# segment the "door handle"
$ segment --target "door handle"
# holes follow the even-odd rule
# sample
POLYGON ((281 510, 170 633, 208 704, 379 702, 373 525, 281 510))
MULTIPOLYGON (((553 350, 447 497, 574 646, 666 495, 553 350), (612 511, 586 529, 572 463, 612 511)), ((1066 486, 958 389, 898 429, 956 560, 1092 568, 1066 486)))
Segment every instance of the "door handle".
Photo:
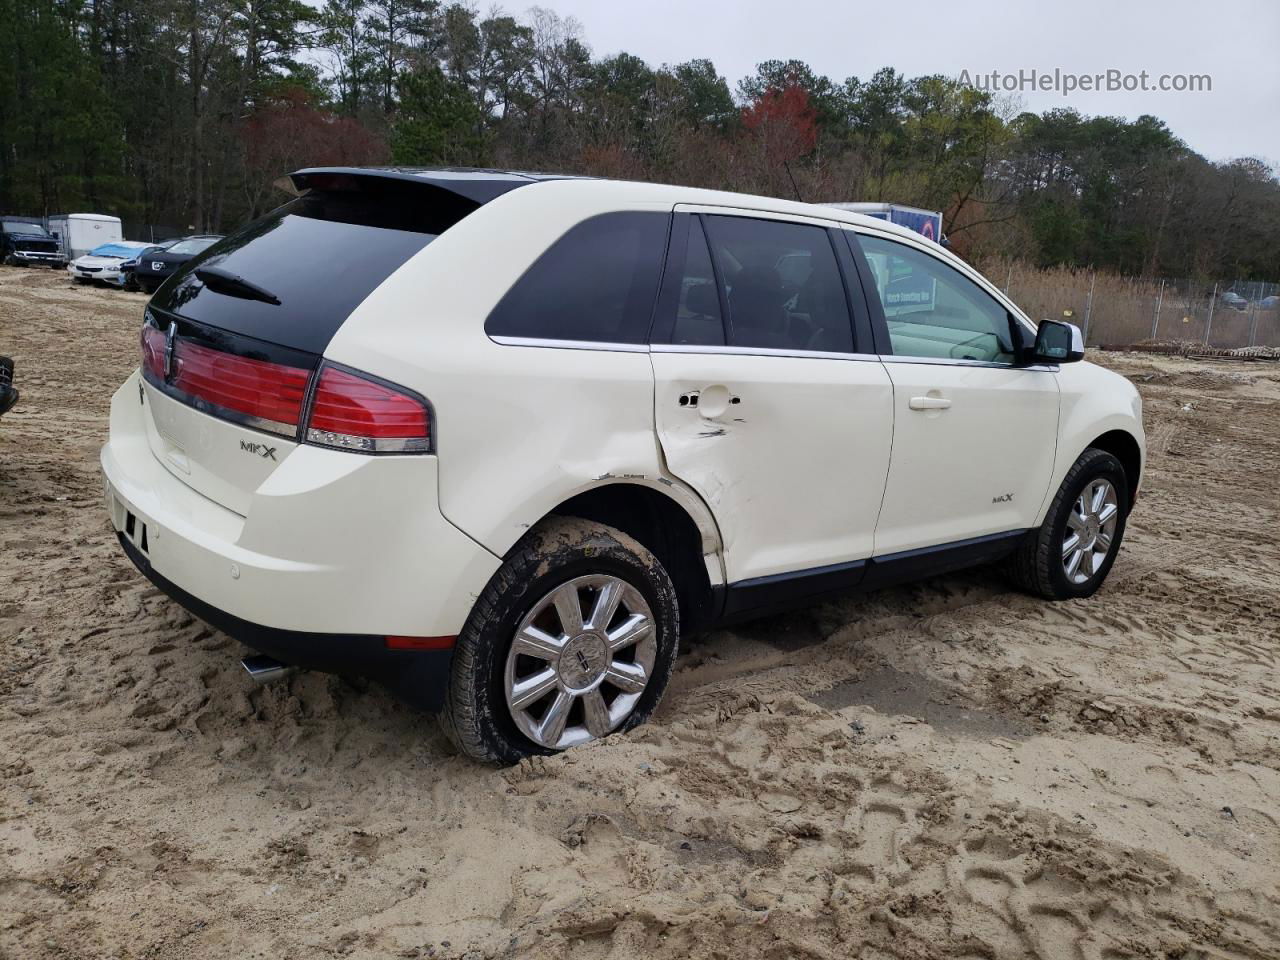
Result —
POLYGON ((909 404, 909 408, 913 410, 927 411, 932 410, 942 410, 950 408, 951 404, 951 400, 946 398, 931 396, 910 397, 909 404))

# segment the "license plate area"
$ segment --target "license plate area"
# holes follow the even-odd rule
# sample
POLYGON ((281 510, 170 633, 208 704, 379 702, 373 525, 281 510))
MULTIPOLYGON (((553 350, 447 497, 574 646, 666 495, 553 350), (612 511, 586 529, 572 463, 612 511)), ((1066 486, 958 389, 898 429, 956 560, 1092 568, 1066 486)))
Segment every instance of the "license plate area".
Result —
POLYGON ((131 543, 145 555, 149 555, 149 540, 148 525, 145 519, 136 514, 117 498, 113 496, 112 513, 117 522, 118 527, 131 543))

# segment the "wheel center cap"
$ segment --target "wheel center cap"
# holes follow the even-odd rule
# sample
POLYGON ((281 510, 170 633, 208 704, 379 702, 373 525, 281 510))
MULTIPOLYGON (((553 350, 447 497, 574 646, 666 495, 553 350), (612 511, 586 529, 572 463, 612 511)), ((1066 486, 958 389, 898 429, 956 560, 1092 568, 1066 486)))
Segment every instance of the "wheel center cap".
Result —
POLYGON ((608 667, 609 660, 607 643, 603 637, 594 633, 585 633, 570 640, 562 650, 557 665, 557 672, 563 684, 569 689, 580 690, 588 688, 601 679, 608 667))
POLYGON ((1084 541, 1083 546, 1088 547, 1092 547, 1095 543, 1100 531, 1100 523, 1096 517, 1088 517, 1085 522, 1082 540, 1084 541))

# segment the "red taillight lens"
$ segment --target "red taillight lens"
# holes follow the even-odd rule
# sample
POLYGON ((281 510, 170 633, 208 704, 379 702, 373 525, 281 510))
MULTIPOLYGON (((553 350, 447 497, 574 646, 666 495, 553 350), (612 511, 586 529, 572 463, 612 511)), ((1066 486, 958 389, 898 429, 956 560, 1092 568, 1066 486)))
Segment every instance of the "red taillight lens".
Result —
POLYGON ((430 448, 430 417, 426 406, 421 400, 397 389, 352 373, 327 365, 322 368, 314 396, 306 437, 309 443, 369 453, 390 452, 427 452, 430 448))
POLYGON ((224 413, 238 414, 240 419, 248 425, 289 436, 295 436, 302 412, 310 370, 237 356, 179 340, 175 345, 173 374, 169 382, 173 388, 224 413))
POLYGON ((159 378, 164 379, 164 357, 166 349, 166 336, 164 332, 148 324, 142 326, 141 341, 142 363, 144 370, 159 378))

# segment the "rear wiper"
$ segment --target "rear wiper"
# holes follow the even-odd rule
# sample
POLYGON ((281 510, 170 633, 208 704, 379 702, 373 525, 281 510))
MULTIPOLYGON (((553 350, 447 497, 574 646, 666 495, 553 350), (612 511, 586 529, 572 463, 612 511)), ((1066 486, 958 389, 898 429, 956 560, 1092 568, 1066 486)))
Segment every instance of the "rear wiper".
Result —
POLYGON ((195 269, 195 275, 209 287, 223 294, 264 302, 274 305, 281 305, 281 301, 276 296, 265 289, 239 276, 214 266, 206 266, 195 269))

